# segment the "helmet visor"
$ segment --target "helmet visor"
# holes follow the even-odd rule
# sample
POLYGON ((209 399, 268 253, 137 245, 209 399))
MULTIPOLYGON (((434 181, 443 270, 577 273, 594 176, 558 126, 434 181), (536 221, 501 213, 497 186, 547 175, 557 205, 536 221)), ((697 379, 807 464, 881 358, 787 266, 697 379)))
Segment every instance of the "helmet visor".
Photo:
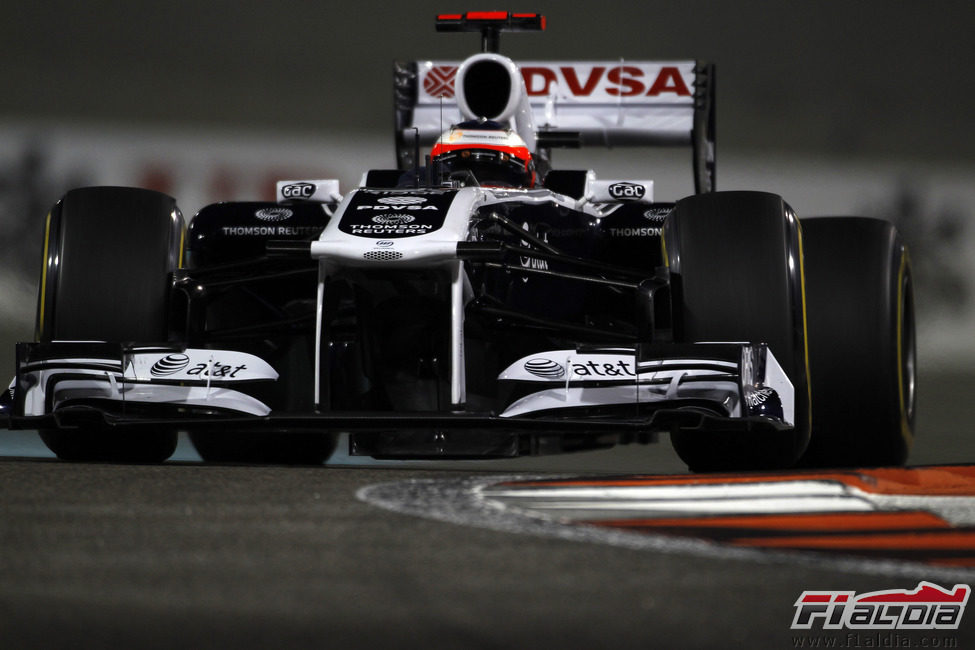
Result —
POLYGON ((532 187, 533 176, 530 162, 502 151, 486 149, 462 149, 443 153, 436 158, 436 162, 441 165, 441 170, 445 176, 470 173, 479 185, 499 187, 532 187))

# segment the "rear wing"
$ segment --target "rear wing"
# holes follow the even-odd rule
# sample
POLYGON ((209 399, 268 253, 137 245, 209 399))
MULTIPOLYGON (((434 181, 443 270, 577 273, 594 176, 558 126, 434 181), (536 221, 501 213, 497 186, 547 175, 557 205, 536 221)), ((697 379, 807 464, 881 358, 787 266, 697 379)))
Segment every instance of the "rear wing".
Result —
MULTIPOLYGON (((523 61, 515 64, 522 77, 535 128, 538 149, 544 155, 552 147, 688 146, 692 148, 695 185, 697 192, 713 191, 715 181, 715 73, 713 65, 694 61, 649 62, 645 61, 559 62, 523 61)), ((417 154, 421 148, 429 148, 440 133, 462 120, 455 79, 463 61, 412 61, 396 63, 394 67, 395 123, 398 168, 407 170, 418 166, 417 154)))

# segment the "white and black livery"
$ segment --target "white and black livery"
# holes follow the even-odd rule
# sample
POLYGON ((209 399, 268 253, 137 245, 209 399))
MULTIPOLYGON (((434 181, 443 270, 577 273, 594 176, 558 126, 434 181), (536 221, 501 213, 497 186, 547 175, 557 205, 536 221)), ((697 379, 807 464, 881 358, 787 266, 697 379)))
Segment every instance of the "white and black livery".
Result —
POLYGON ((438 31, 481 32, 483 51, 463 61, 399 61, 394 70, 397 166, 364 172, 361 186, 342 194, 335 180, 281 180, 276 201, 207 205, 187 227, 172 197, 135 188, 97 187, 72 190, 55 204, 47 218, 35 342, 18 344, 15 377, 0 401, 0 418, 10 428, 36 428, 60 458, 163 461, 173 452, 178 431, 187 431, 205 461, 321 463, 344 433, 352 454, 388 458, 483 458, 591 449, 669 436, 692 470, 903 463, 913 432, 915 371, 912 281, 907 249, 890 223, 860 217, 800 219, 779 195, 715 190, 714 67, 697 61, 516 62, 498 53, 501 31, 544 29, 544 18, 536 14, 474 12, 438 16, 438 31), (592 170, 559 170, 553 149, 596 146, 686 146, 697 193, 675 203, 655 202, 653 181, 642 178, 600 180, 592 170))

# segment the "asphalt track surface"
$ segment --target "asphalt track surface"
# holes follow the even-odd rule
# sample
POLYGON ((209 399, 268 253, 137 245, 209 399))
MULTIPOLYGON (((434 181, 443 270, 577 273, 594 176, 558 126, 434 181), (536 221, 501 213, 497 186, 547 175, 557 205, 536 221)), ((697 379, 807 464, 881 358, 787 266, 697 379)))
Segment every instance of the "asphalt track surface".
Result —
MULTIPOLYGON (((681 474, 685 469, 666 444, 578 455, 488 463, 352 465, 347 458, 330 467, 204 466, 182 448, 179 459, 160 466, 61 463, 46 456, 29 433, 0 438, 0 648, 415 648, 694 648, 889 647, 975 647, 975 614, 969 613, 957 630, 805 631, 790 629, 797 599, 804 590, 912 590, 924 579, 949 589, 953 584, 975 584, 975 570, 890 562, 862 564, 844 557, 762 551, 730 552, 713 542, 621 544, 583 534, 551 534, 550 523, 519 528, 493 523, 491 515, 440 503, 440 496, 473 485, 496 485, 506 480, 571 476, 595 479, 632 473, 681 474), (409 507, 391 509, 381 498, 400 495, 409 507)), ((923 377, 919 434, 910 466, 975 463, 971 376, 923 377)))

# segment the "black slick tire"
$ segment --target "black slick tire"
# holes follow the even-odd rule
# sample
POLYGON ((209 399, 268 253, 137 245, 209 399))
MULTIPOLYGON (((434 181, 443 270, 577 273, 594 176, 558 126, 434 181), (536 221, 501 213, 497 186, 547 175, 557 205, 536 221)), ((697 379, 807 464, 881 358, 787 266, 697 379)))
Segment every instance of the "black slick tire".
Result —
POLYGON ((813 404, 813 437, 801 464, 812 467, 852 467, 904 464, 913 440, 916 386, 915 337, 913 283, 908 250, 894 226, 884 220, 853 217, 827 217, 802 220, 806 257, 809 340, 813 404))
POLYGON ((718 192, 697 195, 678 201, 664 228, 673 297, 675 341, 689 343, 711 341, 766 343, 794 386, 794 429, 782 431, 754 427, 724 431, 677 428, 670 433, 675 452, 695 471, 714 471, 789 467, 800 458, 809 440, 810 418, 802 268, 802 240, 798 221, 789 206, 777 195, 755 192, 718 192))
MULTIPOLYGON (((183 219, 171 197, 150 190, 118 187, 92 187, 71 190, 53 207, 46 226, 36 326, 37 339, 42 342, 95 340, 113 342, 160 343, 168 339, 169 273, 179 266, 183 231, 183 219)), ((81 429, 39 431, 44 443, 61 459, 87 461, 162 462, 172 455, 177 443, 177 431, 168 429, 123 431, 94 425, 81 429)))

